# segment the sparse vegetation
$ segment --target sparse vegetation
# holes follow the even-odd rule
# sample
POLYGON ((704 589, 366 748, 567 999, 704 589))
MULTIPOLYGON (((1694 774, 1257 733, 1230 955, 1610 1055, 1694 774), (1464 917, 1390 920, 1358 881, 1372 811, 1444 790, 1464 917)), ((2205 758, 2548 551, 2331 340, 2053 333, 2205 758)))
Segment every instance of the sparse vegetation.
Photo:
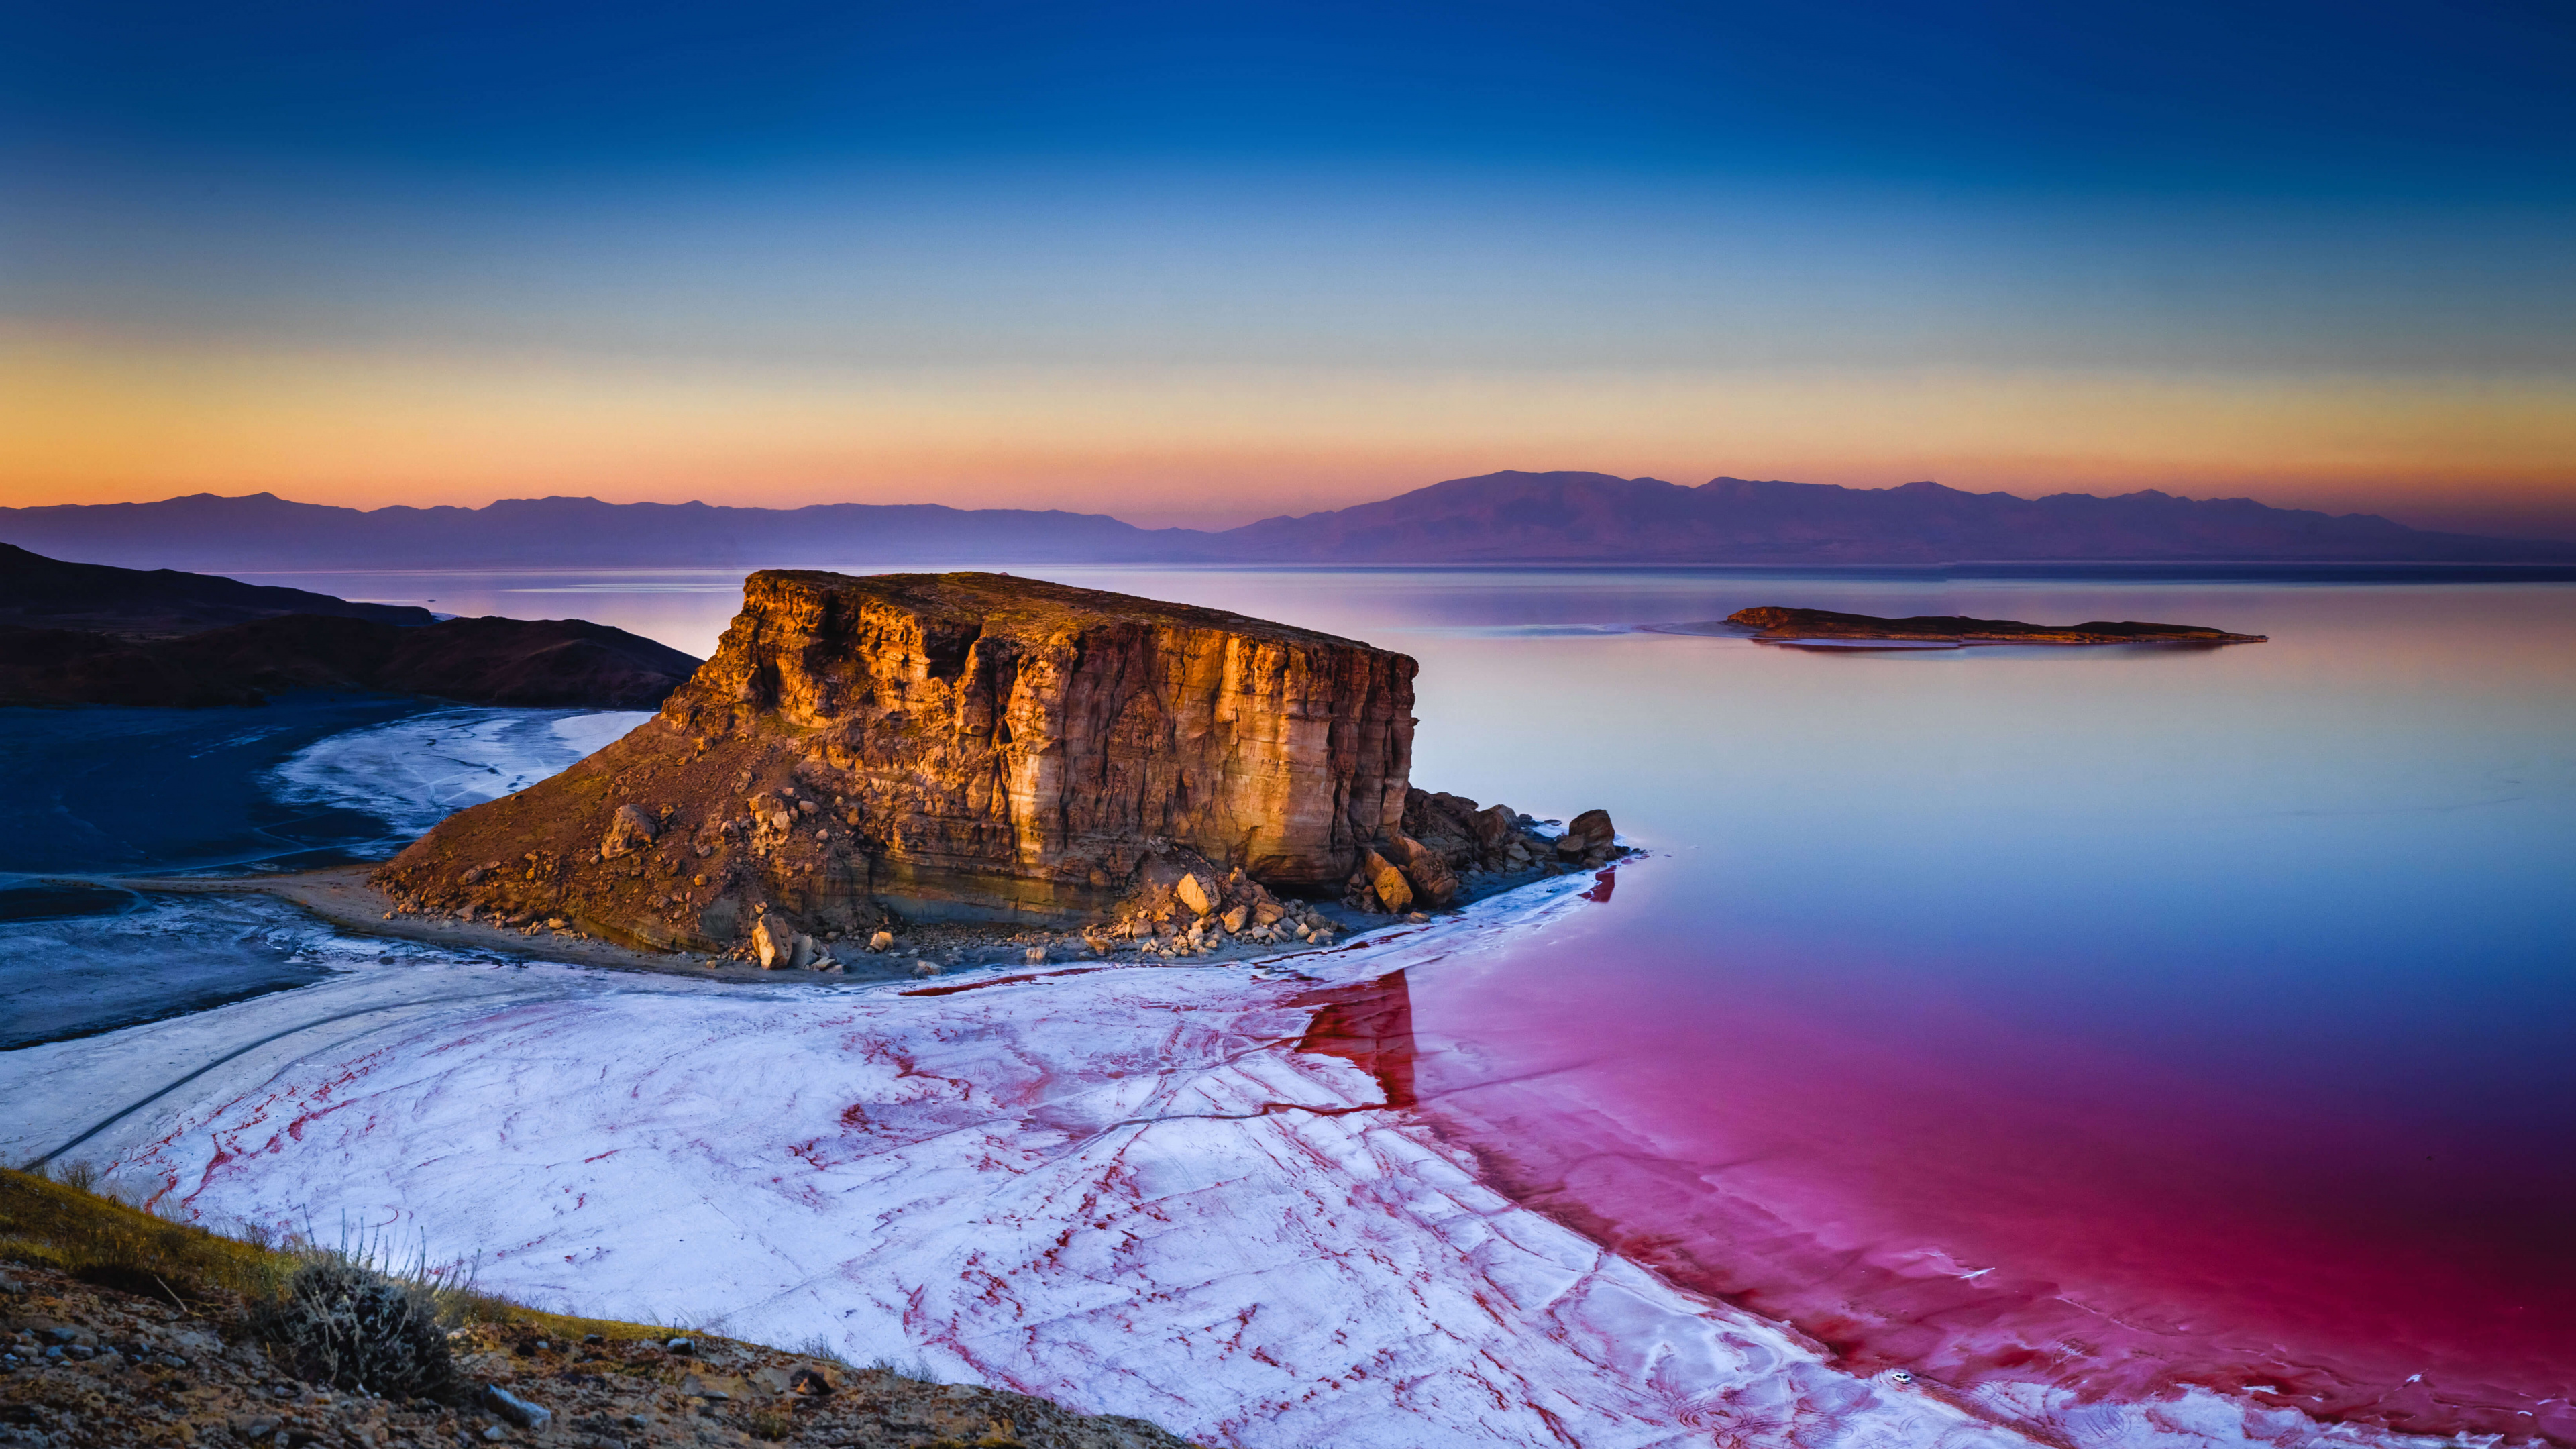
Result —
POLYGON ((453 1366, 433 1293, 418 1281, 402 1282, 338 1252, 314 1252, 275 1295, 255 1305, 254 1328, 275 1354, 305 1381, 381 1395, 443 1398, 454 1388, 453 1366))
POLYGON ((797 1355, 691 1330, 686 1348, 671 1347, 676 1327, 581 1319, 533 1310, 478 1290, 457 1275, 429 1273, 421 1256, 406 1270, 363 1236, 329 1247, 244 1241, 164 1219, 99 1192, 95 1173, 67 1164, 53 1175, 0 1169, 0 1287, 0 1337, 20 1356, 39 1349, 34 1332, 9 1328, 19 1316, 69 1334, 59 1362, 40 1355, 0 1376, 0 1429, 39 1431, 55 1443, 177 1448, 234 1443, 449 1443, 510 1432, 480 1389, 496 1384, 540 1405, 576 1433, 641 1449, 684 1449, 711 1423, 765 1441, 826 1447, 854 1442, 1047 1449, 1181 1449, 1183 1441, 1139 1420, 1079 1415, 1037 1399, 848 1364, 819 1341, 797 1355))

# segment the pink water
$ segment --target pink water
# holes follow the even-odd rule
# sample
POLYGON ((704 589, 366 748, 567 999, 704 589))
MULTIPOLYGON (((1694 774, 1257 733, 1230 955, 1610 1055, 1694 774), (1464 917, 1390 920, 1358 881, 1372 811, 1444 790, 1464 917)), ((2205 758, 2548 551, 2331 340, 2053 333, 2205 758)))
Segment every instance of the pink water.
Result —
MULTIPOLYGON (((2576 1440, 2576 587, 2087 578, 1973 581, 1767 571, 1278 574, 1053 570, 1050 578, 1214 605, 1365 638, 1421 657, 1417 782, 1558 817, 1602 805, 1653 857, 1620 871, 1585 912, 1499 956, 1451 962, 1327 1004, 1311 1043, 1377 1069, 1515 1195, 1690 1286, 1788 1321, 1864 1366, 1901 1365, 1940 1383, 2034 1380, 2131 1400, 2186 1382, 2249 1392, 2329 1419, 2576 1440), (2271 644, 2198 652, 2006 650, 1833 657, 1616 627, 1707 618, 1763 603, 2035 619, 2143 618, 2272 635, 2271 644)), ((703 650, 732 607, 732 578, 620 589, 618 579, 551 580, 590 613, 703 650)), ((492 585, 494 611, 540 612, 492 585)))

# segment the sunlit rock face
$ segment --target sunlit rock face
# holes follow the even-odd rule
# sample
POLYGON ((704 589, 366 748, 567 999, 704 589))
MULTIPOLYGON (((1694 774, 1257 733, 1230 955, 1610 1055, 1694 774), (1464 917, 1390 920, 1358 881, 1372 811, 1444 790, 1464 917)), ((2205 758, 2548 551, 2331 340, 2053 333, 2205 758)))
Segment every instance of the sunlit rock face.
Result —
POLYGON ((1279 889, 1337 889, 1369 843, 1401 825, 1411 758, 1414 660, 1352 641, 1225 613, 993 574, 847 576, 813 571, 761 571, 747 580, 744 605, 712 659, 646 725, 550 782, 450 819, 387 866, 385 884, 434 905, 456 894, 511 915, 561 909, 608 935, 694 947, 733 941, 763 909, 786 909, 817 930, 868 925, 878 902, 908 916, 1070 921, 1096 916, 1120 896, 1151 852, 1181 844, 1279 889), (602 850, 621 809, 631 806, 660 825, 654 841, 629 855, 602 850), (530 899, 492 899, 448 884, 475 865, 530 899))

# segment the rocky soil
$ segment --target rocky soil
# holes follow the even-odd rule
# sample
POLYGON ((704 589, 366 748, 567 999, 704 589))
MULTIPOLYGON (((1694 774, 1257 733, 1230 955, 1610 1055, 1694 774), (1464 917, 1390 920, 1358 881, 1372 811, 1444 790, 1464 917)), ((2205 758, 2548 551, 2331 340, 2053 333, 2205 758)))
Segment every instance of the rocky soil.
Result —
POLYGON ((1076 1415, 1042 1400, 990 1389, 939 1385, 889 1372, 698 1335, 623 1326, 582 1334, 544 1323, 474 1323, 449 1335, 461 1382, 449 1401, 394 1400, 301 1382, 281 1368, 254 1339, 238 1298, 201 1289, 184 1299, 103 1287, 39 1267, 0 1268, 0 1449, 106 1449, 430 1445, 541 1443, 580 1449, 686 1445, 1027 1446, 1031 1449, 1182 1449, 1186 1442, 1141 1420, 1076 1415))

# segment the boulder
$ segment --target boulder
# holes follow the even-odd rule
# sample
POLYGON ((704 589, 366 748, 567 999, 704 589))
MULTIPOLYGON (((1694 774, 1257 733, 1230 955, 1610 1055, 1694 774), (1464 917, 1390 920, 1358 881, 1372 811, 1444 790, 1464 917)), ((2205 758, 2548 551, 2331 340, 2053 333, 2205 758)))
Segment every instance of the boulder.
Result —
POLYGON ((797 935, 774 916, 763 915, 752 927, 751 942, 757 963, 764 969, 780 969, 793 964, 797 935))
POLYGON ((1610 817, 1605 810, 1593 809, 1576 816, 1568 825, 1567 837, 1581 839, 1584 854, 1608 850, 1614 847, 1616 832, 1610 817))
POLYGON ((620 804, 613 815, 599 852, 604 859, 614 859, 649 847, 659 835, 658 822, 635 804, 620 804))
POLYGON ((1414 896, 1428 906, 1445 907, 1454 901, 1458 888, 1458 881, 1447 860, 1439 853, 1421 841, 1399 832, 1390 837, 1391 853, 1412 885, 1414 896))
POLYGON ((1212 910, 1218 898, 1194 873, 1183 875, 1173 886, 1173 895, 1195 915, 1206 915, 1212 910))
POLYGON ((1412 888, 1401 871, 1373 849, 1365 855, 1362 867, 1372 894, 1385 913, 1400 914, 1410 909, 1413 898, 1412 888))

